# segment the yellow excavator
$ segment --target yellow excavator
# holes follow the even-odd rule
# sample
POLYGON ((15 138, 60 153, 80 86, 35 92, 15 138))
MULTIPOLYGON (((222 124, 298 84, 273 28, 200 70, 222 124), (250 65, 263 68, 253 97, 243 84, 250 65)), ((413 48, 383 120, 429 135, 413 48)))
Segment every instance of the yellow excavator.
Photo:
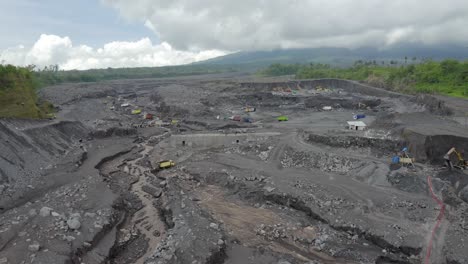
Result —
POLYGON ((455 168, 460 169, 466 169, 468 166, 468 161, 465 160, 461 152, 457 151, 455 147, 452 147, 444 156, 445 161, 448 168, 451 169, 455 168), (456 154, 458 161, 459 162, 455 165, 453 165, 450 159, 450 157, 452 154, 456 154))

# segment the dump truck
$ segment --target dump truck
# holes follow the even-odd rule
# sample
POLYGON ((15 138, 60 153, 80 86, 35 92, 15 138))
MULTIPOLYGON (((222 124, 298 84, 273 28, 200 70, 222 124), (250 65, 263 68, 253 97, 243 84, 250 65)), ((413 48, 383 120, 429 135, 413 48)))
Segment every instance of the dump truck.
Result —
POLYGON ((165 161, 160 161, 159 164, 159 169, 167 169, 175 166, 175 162, 171 160, 163 160, 165 161))
POLYGON ((283 115, 281 116, 280 116, 276 119, 280 122, 288 121, 288 117, 283 115))
POLYGON ((56 115, 53 113, 49 113, 46 115, 47 119, 51 120, 56 119, 56 115))
POLYGON ((137 115, 141 113, 143 111, 140 109, 135 109, 134 111, 133 109, 131 113, 134 115, 137 115))
POLYGON ((245 107, 244 110, 246 112, 256 112, 256 108, 254 107, 245 107))

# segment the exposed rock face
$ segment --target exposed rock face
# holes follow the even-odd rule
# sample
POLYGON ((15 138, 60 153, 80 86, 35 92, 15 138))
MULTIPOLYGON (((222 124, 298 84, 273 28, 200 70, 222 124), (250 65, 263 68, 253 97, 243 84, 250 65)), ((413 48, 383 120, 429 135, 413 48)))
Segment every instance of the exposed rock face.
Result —
POLYGON ((49 121, 37 120, 0 120, 0 166, 0 184, 5 183, 6 188, 0 188, 0 208, 7 209, 14 207, 20 201, 19 197, 28 196, 29 192, 37 187, 37 183, 41 181, 41 176, 46 170, 53 169, 55 164, 60 161, 66 161, 65 154, 70 153, 69 157, 74 159, 69 162, 79 162, 80 157, 71 153, 79 154, 85 151, 79 147, 79 140, 87 138, 89 131, 79 122, 66 121, 55 123, 49 121))
POLYGON ((416 96, 410 101, 423 105, 424 106, 425 106, 428 111, 433 114, 445 116, 453 114, 453 110, 445 104, 445 102, 438 99, 432 96, 424 94, 420 94, 416 96))
POLYGON ((159 188, 154 187, 146 185, 142 187, 142 190, 147 193, 151 195, 155 198, 157 198, 161 197, 162 194, 162 190, 159 188))
POLYGON ((462 200, 468 203, 468 185, 466 186, 460 191, 459 195, 462 200))

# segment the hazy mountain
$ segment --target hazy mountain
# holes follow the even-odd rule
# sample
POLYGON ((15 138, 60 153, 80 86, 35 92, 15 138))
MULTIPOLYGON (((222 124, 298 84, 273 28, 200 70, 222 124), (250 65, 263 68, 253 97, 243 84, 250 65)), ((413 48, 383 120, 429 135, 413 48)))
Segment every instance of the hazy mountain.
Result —
POLYGON ((388 49, 366 48, 351 49, 341 48, 329 48, 289 49, 285 50, 257 51, 239 52, 215 58, 201 62, 203 64, 244 64, 267 65, 274 63, 303 63, 318 62, 344 66, 352 64, 357 60, 365 60, 388 61, 393 60, 404 61, 406 56, 409 63, 414 60, 419 61, 425 59, 429 59, 439 60, 447 58, 451 58, 463 60, 468 58, 468 47, 455 46, 451 45, 437 46, 404 45, 394 46, 388 49))

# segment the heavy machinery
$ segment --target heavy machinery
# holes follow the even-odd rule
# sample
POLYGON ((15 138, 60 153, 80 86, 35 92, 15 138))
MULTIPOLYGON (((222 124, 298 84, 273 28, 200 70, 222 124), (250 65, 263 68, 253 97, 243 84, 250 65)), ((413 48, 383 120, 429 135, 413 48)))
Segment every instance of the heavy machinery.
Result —
POLYGON ((256 108, 254 107, 248 107, 250 106, 246 107, 245 106, 244 111, 248 113, 251 112, 255 112, 256 110, 256 108))
POLYGON ((171 160, 163 160, 165 161, 160 161, 159 164, 159 169, 167 169, 175 166, 175 162, 171 160))
POLYGON ((410 157, 409 150, 407 147, 404 147, 398 154, 398 155, 393 157, 392 159, 392 163, 395 164, 400 164, 409 168, 411 168, 415 169, 415 164, 414 166, 415 159, 410 157))
POLYGON ((462 153, 458 152, 455 147, 453 147, 444 155, 444 159, 448 168, 450 169, 454 168, 461 169, 466 169, 468 166, 468 161, 466 161, 463 157, 462 153), (457 160, 458 160, 457 164, 453 165, 450 157, 452 154, 456 154, 457 160))
POLYGON ((277 119, 279 122, 283 122, 288 121, 288 117, 283 115, 278 117, 277 118, 277 119))

